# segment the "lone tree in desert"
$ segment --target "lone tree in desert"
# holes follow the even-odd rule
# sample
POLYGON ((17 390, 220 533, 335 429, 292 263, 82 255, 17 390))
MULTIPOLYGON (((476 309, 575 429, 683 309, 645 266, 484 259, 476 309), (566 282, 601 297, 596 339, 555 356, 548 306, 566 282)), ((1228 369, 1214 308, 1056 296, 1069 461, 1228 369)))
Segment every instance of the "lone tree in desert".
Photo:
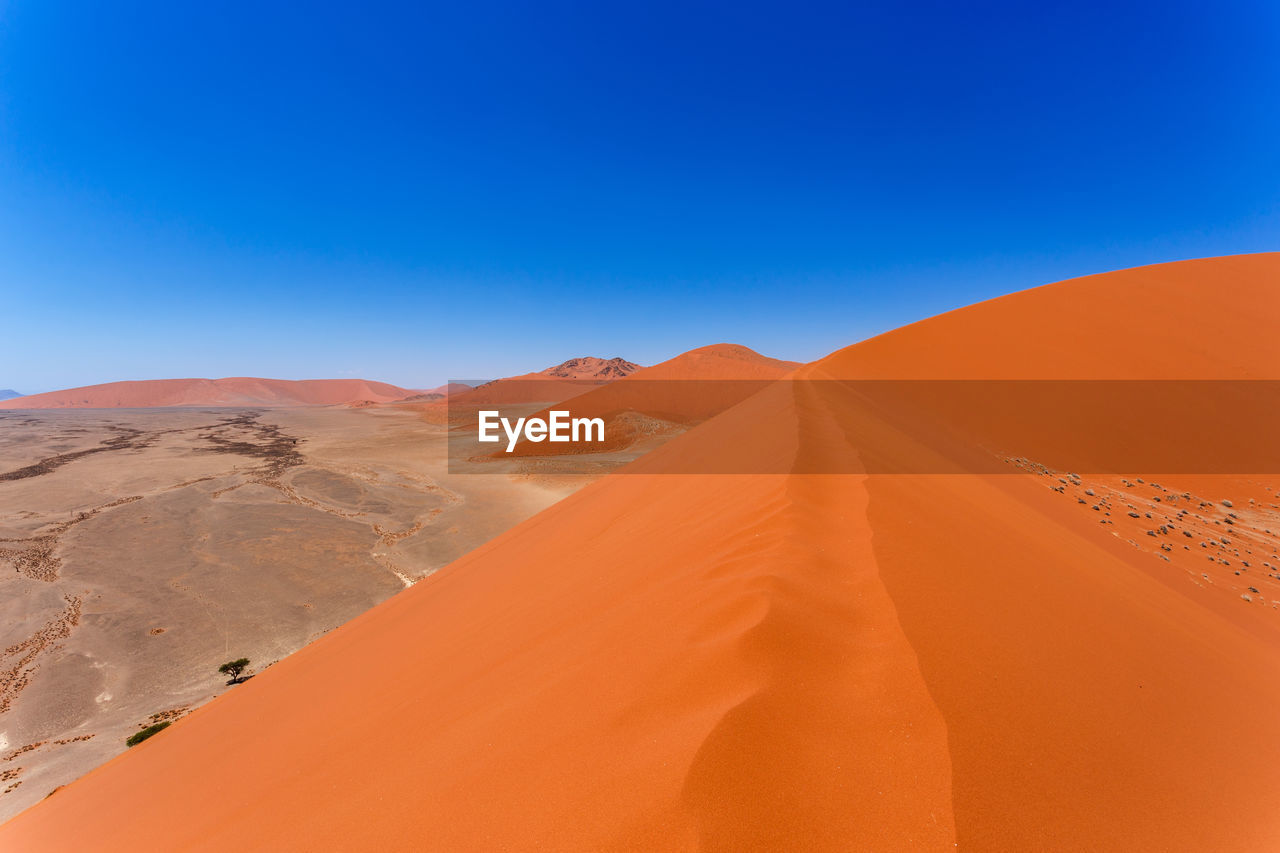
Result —
POLYGON ((235 684, 240 682, 242 674, 247 670, 250 662, 248 658, 242 658, 222 664, 218 669, 219 673, 230 676, 230 680, 227 684, 235 684))

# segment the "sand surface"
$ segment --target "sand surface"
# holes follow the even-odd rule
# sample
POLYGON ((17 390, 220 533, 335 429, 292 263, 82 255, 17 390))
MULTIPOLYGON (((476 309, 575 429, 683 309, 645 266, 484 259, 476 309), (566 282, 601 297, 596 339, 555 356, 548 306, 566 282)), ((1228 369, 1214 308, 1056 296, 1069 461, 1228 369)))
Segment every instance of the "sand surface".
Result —
MULTIPOLYGON (((789 386, 769 389, 678 437, 635 464, 671 468, 677 458, 749 453, 797 473, 749 476, 620 473, 594 483, 309 646, 1 827, 0 845, 19 850, 304 849, 597 850, 1280 850, 1280 762, 1280 610, 1280 477, 1060 472, 1028 460, 1003 475, 823 474, 823 463, 859 453, 841 413, 789 386)), ((809 378, 1280 379, 1280 255, 1261 255, 1164 265, 1065 282, 965 309, 859 344, 798 371, 809 378)))

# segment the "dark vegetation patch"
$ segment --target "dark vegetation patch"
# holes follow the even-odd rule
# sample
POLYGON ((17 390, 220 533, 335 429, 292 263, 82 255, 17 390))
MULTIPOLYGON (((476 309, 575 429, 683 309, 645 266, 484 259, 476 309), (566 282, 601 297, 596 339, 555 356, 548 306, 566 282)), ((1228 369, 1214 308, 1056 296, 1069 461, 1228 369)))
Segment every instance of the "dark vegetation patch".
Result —
POLYGON ((0 474, 0 481, 8 481, 24 479, 49 473, 71 462, 89 455, 105 452, 132 449, 147 445, 146 435, 143 431, 126 427, 112 426, 107 428, 118 434, 103 441, 96 447, 47 457, 29 466, 0 474))
POLYGON ((126 743, 127 747, 132 747, 148 739, 171 725, 170 721, 164 721, 146 727, 127 738, 126 743))
POLYGON ((262 412, 250 411, 227 419, 198 436, 210 445, 203 452, 228 453, 263 460, 264 466, 260 473, 268 479, 274 479, 290 468, 303 464, 304 458, 297 448, 298 439, 284 433, 276 425, 259 422, 262 412))

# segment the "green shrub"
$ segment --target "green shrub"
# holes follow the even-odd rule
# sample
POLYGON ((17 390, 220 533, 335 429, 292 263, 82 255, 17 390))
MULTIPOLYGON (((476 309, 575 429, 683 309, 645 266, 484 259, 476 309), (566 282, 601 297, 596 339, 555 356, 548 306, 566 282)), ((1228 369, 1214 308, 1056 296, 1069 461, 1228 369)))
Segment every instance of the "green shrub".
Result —
POLYGON ((147 727, 130 736, 126 741, 127 747, 132 747, 156 734, 171 725, 171 722, 165 721, 147 727))

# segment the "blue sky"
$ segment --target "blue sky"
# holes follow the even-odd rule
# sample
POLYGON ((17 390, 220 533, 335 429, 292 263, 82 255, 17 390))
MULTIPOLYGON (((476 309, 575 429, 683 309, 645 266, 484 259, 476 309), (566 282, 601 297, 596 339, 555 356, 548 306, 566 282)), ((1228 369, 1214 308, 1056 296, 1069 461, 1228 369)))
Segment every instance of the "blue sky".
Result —
POLYGON ((1280 11, 1275 3, 660 3, 316 4, 70 3, 27 0, 0 3, 0 386, 29 392, 122 379, 250 374, 288 378, 362 376, 419 388, 455 376, 511 375, 586 353, 651 363, 704 343, 735 341, 779 357, 809 360, 873 334, 956 306, 1070 276, 1174 259, 1280 248, 1280 11))

